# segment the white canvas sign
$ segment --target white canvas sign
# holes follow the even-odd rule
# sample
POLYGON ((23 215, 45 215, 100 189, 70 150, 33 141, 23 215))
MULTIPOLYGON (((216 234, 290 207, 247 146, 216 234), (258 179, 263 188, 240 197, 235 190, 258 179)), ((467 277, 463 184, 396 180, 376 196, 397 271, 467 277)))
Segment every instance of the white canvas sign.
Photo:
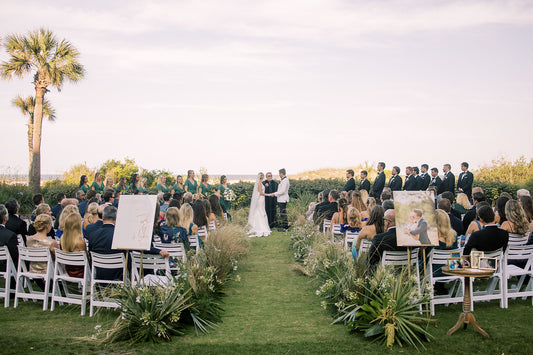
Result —
POLYGON ((123 195, 120 199, 112 245, 112 249, 141 250, 149 250, 151 245, 157 198, 155 195, 123 195))

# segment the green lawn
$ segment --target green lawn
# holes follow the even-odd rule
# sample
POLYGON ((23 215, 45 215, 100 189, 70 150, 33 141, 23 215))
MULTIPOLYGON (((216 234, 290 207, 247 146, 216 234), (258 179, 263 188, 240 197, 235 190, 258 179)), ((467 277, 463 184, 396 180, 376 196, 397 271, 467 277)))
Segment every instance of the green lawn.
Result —
MULTIPOLYGON (((242 281, 229 283, 225 299, 223 321, 211 334, 196 336, 191 329, 186 336, 174 338, 172 342, 155 345, 138 345, 134 347, 122 344, 104 348, 82 338, 93 334, 95 325, 112 321, 117 314, 113 312, 99 312, 94 318, 80 317, 78 307, 69 306, 59 307, 53 312, 43 312, 41 303, 21 302, 18 308, 0 308, 0 322, 3 335, 0 339, 0 354, 46 353, 50 354, 103 352, 114 353, 178 353, 182 354, 215 353, 293 354, 326 353, 378 353, 389 352, 380 345, 371 342, 360 335, 349 334, 343 325, 330 325, 333 317, 320 307, 320 299, 316 296, 308 278, 291 271, 294 263, 289 246, 289 233, 275 233, 268 238, 253 238, 251 251, 248 257, 242 261, 238 271, 242 281)), ((460 330, 450 337, 446 336, 447 329, 454 325, 461 310, 460 304, 448 307, 437 306, 437 327, 431 326, 430 330, 434 337, 433 341, 427 344, 427 353, 438 354, 518 354, 533 353, 533 342, 530 337, 533 308, 530 299, 511 301, 509 309, 501 310, 497 302, 475 304, 475 315, 480 325, 492 336, 487 340, 470 327, 465 331, 460 330)), ((395 347, 393 352, 413 353, 416 349, 395 347)))

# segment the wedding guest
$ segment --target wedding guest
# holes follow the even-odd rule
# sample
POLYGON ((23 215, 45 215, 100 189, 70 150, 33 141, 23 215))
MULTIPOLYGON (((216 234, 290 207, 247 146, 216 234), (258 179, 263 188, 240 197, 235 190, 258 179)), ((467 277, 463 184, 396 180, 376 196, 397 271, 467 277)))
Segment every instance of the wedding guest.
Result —
POLYGON ((5 227, 9 230, 13 232, 17 235, 21 235, 25 243, 28 235, 28 229, 26 221, 20 218, 18 214, 20 206, 17 200, 12 198, 8 200, 5 204, 8 214, 8 219, 6 223, 5 222, 5 227))
POLYGON ((44 199, 42 194, 38 193, 39 194, 35 194, 32 199, 34 204, 34 208, 31 215, 30 216, 30 222, 33 222, 35 219, 37 215, 36 213, 35 215, 35 210, 36 210, 38 206, 44 203, 44 199))
POLYGON ((89 190, 86 195, 86 198, 81 202, 80 203, 78 207, 80 215, 85 216, 87 209, 88 206, 92 201, 93 203, 96 196, 96 191, 92 190, 89 190))
POLYGON ((198 184, 194 178, 196 173, 192 170, 188 170, 188 175, 184 185, 185 192, 189 192, 194 195, 197 194, 198 190, 198 184))
POLYGON ((366 170, 362 170, 360 173, 360 181, 357 189, 360 191, 366 191, 368 195, 370 192, 370 181, 367 179, 368 173, 366 170))
POLYGON ((391 209, 385 211, 384 218, 386 232, 375 235, 372 241, 372 244, 370 248, 369 253, 368 263, 370 267, 375 267, 381 260, 382 255, 384 251, 404 251, 408 250, 404 247, 397 246, 396 230, 395 217, 395 210, 391 209))
POLYGON ((453 209, 462 215, 466 214, 471 207, 472 207, 469 200, 468 196, 464 193, 459 193, 457 196, 457 202, 453 204, 453 209))
POLYGON ((345 199, 347 201, 349 201, 350 200, 349 193, 348 191, 341 191, 340 193, 340 197, 338 198, 341 198, 345 199))
POLYGON ((382 203, 386 201, 387 200, 392 200, 392 191, 389 187, 385 187, 382 192, 380 196, 380 202, 382 203))
MULTIPOLYGON (((54 256, 56 249, 60 248, 54 238, 49 238, 48 236, 53 229, 51 214, 43 213, 37 216, 32 226, 36 233, 27 238, 27 247, 32 248, 48 248, 54 256)), ((29 268, 29 272, 42 274, 46 273, 46 262, 30 262, 29 268)), ((41 289, 44 290, 44 281, 40 279, 33 279, 41 289)))
POLYGON ((162 193, 164 194, 165 193, 169 192, 169 189, 166 184, 166 176, 162 174, 161 174, 158 179, 158 183, 156 187, 157 194, 162 193))
POLYGON ((520 202, 528 220, 530 224, 529 230, 529 234, 533 232, 533 201, 530 196, 528 196, 522 195, 524 196, 520 196, 520 202))
POLYGON ((354 172, 352 169, 348 169, 346 172, 346 178, 347 180, 342 190, 343 191, 349 192, 355 190, 356 186, 355 187, 354 172))
POLYGON ((306 219, 311 221, 312 219, 313 221, 313 216, 315 212, 315 209, 317 205, 323 202, 323 191, 319 192, 317 196, 317 201, 319 202, 311 202, 308 207, 308 209, 306 213, 306 219))
POLYGON ((346 199, 342 198, 340 198, 337 203, 338 207, 338 212, 334 213, 331 219, 331 224, 345 224, 347 220, 348 207, 348 203, 346 199))
POLYGON ((209 198, 209 202, 211 207, 212 213, 216 216, 217 220, 217 225, 219 220, 223 222, 223 211, 220 203, 220 199, 216 194, 212 194, 209 198))
MULTIPOLYGON (((369 195, 367 191, 363 189, 364 190, 359 190, 361 198, 361 199, 365 205, 366 206, 367 206, 369 197, 369 195)), ((351 205, 351 195, 350 198, 349 202, 351 205)), ((365 208, 368 209, 368 207, 365 208)))
POLYGON ((174 195, 176 193, 182 193, 182 195, 185 191, 184 185, 183 182, 183 178, 181 175, 177 175, 176 178, 176 183, 172 186, 171 191, 172 195, 174 195))
POLYGON ((183 196, 183 200, 184 204, 191 204, 192 206, 193 200, 193 194, 190 192, 186 192, 183 196))
MULTIPOLYGON (((86 252, 86 246, 82 232, 82 220, 80 215, 76 212, 68 215, 64 221, 64 232, 60 241, 60 247, 62 251, 69 252, 77 252, 82 251, 86 252)), ((84 274, 84 266, 76 266, 66 265, 65 268, 70 277, 83 278, 84 274)))
POLYGON ((475 191, 473 191, 472 196, 473 201, 473 205, 471 209, 467 211, 462 220, 463 222, 463 229, 468 230, 471 222, 476 219, 477 212, 476 205, 481 202, 485 201, 485 196, 483 192, 475 191))
POLYGON ((352 248, 352 254, 358 254, 360 247, 362 239, 372 240, 376 234, 382 233, 385 231, 384 216, 385 211, 382 206, 376 205, 370 212, 370 216, 368 221, 359 234, 357 241, 352 248))
POLYGON ((102 176, 100 172, 96 172, 95 175, 93 183, 91 185, 91 189, 96 191, 98 193, 103 193, 105 187, 103 182, 102 181, 102 176))
POLYGON ((198 227, 194 222, 194 212, 192 207, 189 203, 185 203, 181 206, 180 210, 182 217, 181 224, 179 225, 186 229, 187 229, 188 233, 189 236, 194 235, 198 235, 198 227))
POLYGON ((447 213, 448 216, 450 221, 450 224, 458 236, 463 235, 464 229, 463 225, 461 220, 451 213, 451 205, 449 200, 445 198, 443 198, 438 200, 437 205, 438 209, 442 210, 447 213))
POLYGON ((83 229, 86 229, 89 225, 94 223, 99 220, 98 211, 98 204, 93 202, 88 205, 86 213, 85 213, 82 221, 82 225, 83 229))
POLYGON ((469 255, 473 248, 474 249, 486 252, 494 251, 501 248, 504 252, 507 247, 509 236, 508 231, 501 229, 494 222, 494 212, 490 206, 481 206, 478 212, 480 221, 481 221, 485 224, 484 228, 473 233, 466 244, 463 251, 463 255, 469 255))
POLYGON ((52 217, 56 220, 58 219, 60 214, 61 214, 62 208, 61 203, 66 197, 64 193, 61 192, 57 194, 56 197, 57 204, 52 207, 51 206, 52 217))
POLYGON ((198 188, 198 193, 201 199, 202 198, 206 198, 210 192, 211 188, 210 184, 208 183, 209 177, 207 174, 203 174, 201 178, 201 182, 198 188))
POLYGON ((90 188, 89 189, 88 181, 89 181, 87 176, 85 175, 83 175, 80 177, 79 190, 85 191, 86 195, 90 188))
POLYGON ((377 205, 375 198, 371 197, 370 196, 367 200, 366 205, 366 212, 370 215, 371 210, 377 205))
POLYGON ((208 216, 206 213, 206 209, 204 204, 202 200, 196 200, 193 204, 192 206, 193 210, 193 222, 200 228, 204 226, 208 229, 208 216))
POLYGON ((188 237, 188 232, 184 227, 180 225, 182 218, 179 209, 175 207, 169 207, 166 212, 165 220, 161 224, 159 228, 159 233, 158 233, 161 238, 161 242, 166 243, 182 243, 187 250, 190 248, 188 237))
POLYGON ((219 228, 217 218, 216 220, 216 216, 213 212, 209 200, 202 200, 204 205, 206 215, 208 218, 208 226, 210 222, 214 222, 215 226, 215 230, 219 228))
POLYGON ((472 193, 472 186, 474 178, 474 176, 469 170, 468 172, 469 165, 466 161, 461 163, 461 168, 462 172, 460 174, 458 179, 457 184, 458 191, 464 193, 470 198, 472 193))
POLYGON ((506 203, 511 199, 506 196, 501 196, 496 200, 495 207, 495 223, 501 225, 506 221, 507 221, 506 211, 505 210, 506 203))
MULTIPOLYGON (((363 227, 363 225, 361 221, 361 217, 358 210, 350 205, 347 214, 347 223, 341 225, 340 231, 344 234, 343 239, 343 243, 345 243, 345 239, 346 237, 345 233, 348 231, 354 233, 359 233, 363 227)), ((354 249, 354 245, 352 245, 352 253, 355 259, 358 255, 358 250, 354 249)))
POLYGON ((163 216, 166 212, 171 198, 171 194, 167 192, 163 194, 163 204, 160 205, 160 211, 163 216))
POLYGON ((444 249, 442 250, 451 249, 457 249, 457 235, 456 231, 452 227, 450 221, 450 215, 445 211, 441 209, 438 209, 435 211, 436 217, 437 230, 438 234, 439 246, 435 247, 437 249, 444 249))
MULTIPOLYGON (((169 203, 169 208, 171 207, 175 207, 179 209, 181 208, 181 204, 180 200, 173 198, 169 203)), ((168 209, 167 210, 168 212, 168 209)))
POLYGON ((521 196, 530 196, 530 194, 529 190, 525 189, 520 189, 518 190, 517 191, 517 199, 520 199, 521 196))
POLYGON ((355 208, 359 211, 361 215, 362 221, 364 224, 368 220, 369 214, 367 210, 367 207, 363 200, 361 195, 362 195, 361 191, 357 190, 356 190, 352 192, 351 201, 351 206, 355 208))
POLYGON ((529 230, 529 222, 523 208, 517 200, 509 200, 505 206, 505 213, 507 220, 501 224, 501 229, 508 231, 510 233, 521 235, 525 235, 529 230))
MULTIPOLYGON (((474 220, 469 224, 467 229, 465 233, 465 236, 469 236, 474 232, 481 230, 484 226, 485 224, 480 220, 479 213, 479 209, 483 206, 490 206, 489 202, 483 201, 482 201, 478 203, 473 207, 476 212, 476 216, 474 220)), ((463 226, 464 228, 464 223, 463 226)))
POLYGON ((374 181, 371 192, 370 191, 370 196, 375 198, 376 200, 379 199, 385 186, 386 177, 384 172, 385 166, 386 166, 384 162, 379 162, 377 166, 378 175, 374 181))
POLYGON ((316 222, 320 227, 325 219, 330 220, 332 219, 333 215, 338 209, 337 205, 337 201, 339 197, 339 194, 337 190, 330 190, 328 197, 328 203, 318 208, 317 220, 316 222))
POLYGON ((113 197, 113 201, 112 205, 117 208, 118 208, 119 200, 121 195, 121 191, 114 191, 113 197))
POLYGON ((112 177, 108 177, 107 179, 106 177, 106 181, 104 190, 114 190, 114 182, 112 177))
POLYGON ((390 210, 394 210, 394 201, 389 199, 390 200, 387 200, 383 201, 382 206, 383 207, 385 211, 390 210))
POLYGON ((131 177, 129 187, 125 190, 129 193, 135 195, 139 194, 140 192, 139 186, 138 186, 140 182, 140 178, 138 174, 137 173, 133 173, 131 177))
MULTIPOLYGON (((17 247, 18 243, 17 234, 11 230, 6 227, 7 222, 9 218, 8 210, 5 206, 0 204, 0 246, 7 246, 10 256, 16 267, 18 264, 18 249, 17 247)), ((4 270, 5 272, 5 262, 1 262, 4 270)))
MULTIPOLYGON (((44 203, 41 203, 34 211, 35 216, 37 217, 42 214, 45 214, 51 217, 51 210, 49 205, 44 203)), ((37 231, 34 225, 34 223, 32 223, 28 228, 28 235, 32 235, 36 234, 37 231)), ((47 231, 49 237, 55 237, 55 231, 53 227, 53 221, 52 224, 52 229, 47 231)))
POLYGON ((119 181, 115 188, 115 191, 119 191, 124 194, 128 192, 128 187, 126 177, 121 177, 120 176, 119 181))
MULTIPOLYGON (((64 232, 65 227, 65 223, 68 216, 75 213, 75 214, 79 214, 77 207, 74 205, 67 205, 63 210, 59 218, 58 219, 57 228, 55 236, 57 238, 61 238, 64 232)), ((81 221, 80 223, 81 226, 81 221)), ((80 219, 81 220, 81 216, 80 219)))
MULTIPOLYGON (((226 201, 225 192, 229 189, 230 189, 228 184, 227 182, 227 178, 224 174, 220 178, 220 184, 217 191, 220 197, 220 204, 224 212, 227 213, 230 211, 231 207, 231 202, 227 200, 226 201)), ((265 197, 265 208, 267 205, 267 197, 265 197)), ((270 173, 270 179, 272 179, 272 173, 270 173)), ((269 173, 267 173, 267 181, 269 173)), ((276 190, 277 188, 277 182, 276 184, 276 190)), ((268 215, 268 209, 267 211, 267 217, 268 215)))

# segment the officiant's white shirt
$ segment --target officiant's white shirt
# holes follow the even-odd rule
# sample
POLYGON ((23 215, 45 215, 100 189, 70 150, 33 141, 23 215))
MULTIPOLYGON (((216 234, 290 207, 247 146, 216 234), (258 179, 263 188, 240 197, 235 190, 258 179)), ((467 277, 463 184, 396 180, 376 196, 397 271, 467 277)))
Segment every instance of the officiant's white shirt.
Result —
POLYGON ((289 179, 286 177, 281 180, 281 181, 278 186, 278 190, 274 193, 277 198, 277 202, 280 203, 285 203, 289 202, 289 190, 290 184, 289 179))

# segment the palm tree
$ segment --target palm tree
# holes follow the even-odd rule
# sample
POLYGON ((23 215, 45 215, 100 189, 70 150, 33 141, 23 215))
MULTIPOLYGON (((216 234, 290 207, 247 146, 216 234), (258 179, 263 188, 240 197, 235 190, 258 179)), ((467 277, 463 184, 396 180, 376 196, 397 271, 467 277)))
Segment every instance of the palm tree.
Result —
POLYGON ((44 96, 48 90, 48 86, 56 87, 59 92, 65 79, 76 82, 82 79, 84 75, 84 68, 78 60, 80 55, 78 50, 69 42, 65 40, 58 41, 50 30, 41 29, 30 33, 26 36, 14 34, 5 37, 5 48, 9 55, 9 59, 0 65, 0 75, 6 79, 10 79, 14 76, 21 78, 28 73, 33 73, 33 83, 36 91, 34 108, 33 123, 32 153, 29 170, 29 187, 35 193, 40 192, 40 155, 44 96))
MULTIPOLYGON (((27 125, 28 129, 28 138, 29 160, 29 166, 32 166, 33 142, 34 115, 35 100, 34 97, 30 96, 23 98, 19 95, 12 100, 13 105, 19 108, 24 116, 28 116, 28 121, 27 125)), ((54 121, 56 117, 55 114, 55 110, 47 99, 43 99, 43 117, 48 117, 49 121, 54 121)))

